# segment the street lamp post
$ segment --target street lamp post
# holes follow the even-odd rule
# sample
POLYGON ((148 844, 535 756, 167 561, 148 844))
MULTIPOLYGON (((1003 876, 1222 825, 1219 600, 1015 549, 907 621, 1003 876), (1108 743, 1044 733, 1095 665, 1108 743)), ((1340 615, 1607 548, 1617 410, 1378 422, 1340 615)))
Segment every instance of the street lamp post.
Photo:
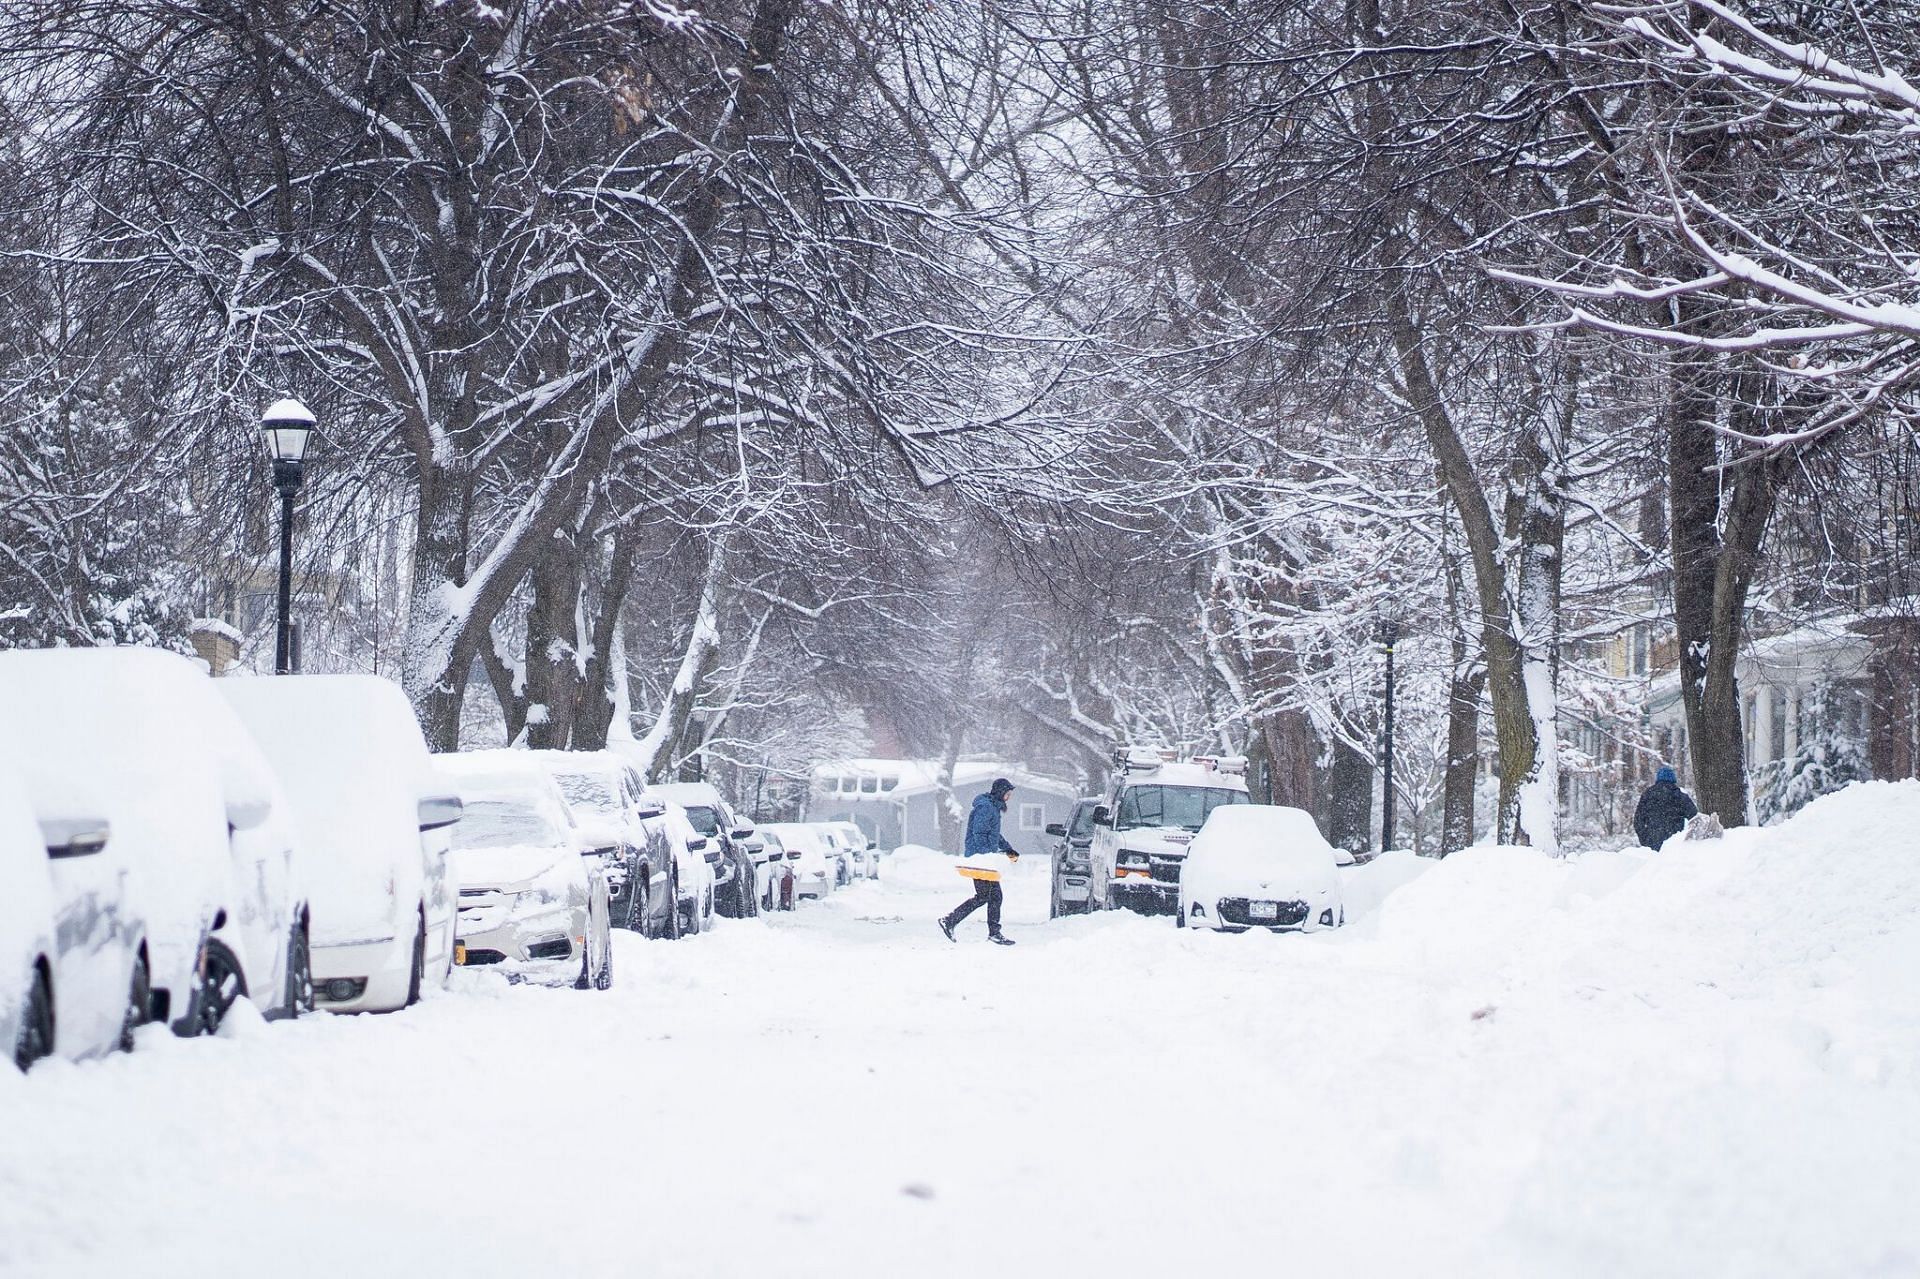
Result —
POLYGON ((1381 851, 1386 851, 1393 846, 1394 807, 1393 771, 1394 767, 1395 647, 1399 634, 1398 623, 1391 619, 1381 619, 1377 634, 1385 657, 1385 701, 1383 726, 1381 851))
POLYGON ((292 530, 295 496, 303 481, 303 465, 310 434, 316 422, 311 412, 297 400, 283 399, 270 406, 263 415, 261 425, 273 467, 273 481, 280 498, 281 529, 275 673, 283 675, 292 673, 291 632, 292 530))

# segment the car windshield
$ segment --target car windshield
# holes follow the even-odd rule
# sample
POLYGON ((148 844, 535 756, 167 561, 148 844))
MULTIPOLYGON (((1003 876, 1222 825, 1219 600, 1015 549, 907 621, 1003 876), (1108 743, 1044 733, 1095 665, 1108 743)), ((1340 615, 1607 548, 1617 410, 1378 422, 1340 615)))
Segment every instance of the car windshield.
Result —
POLYGON ((557 781, 568 802, 577 809, 584 809, 597 815, 618 815, 623 807, 618 790, 611 778, 597 774, 558 774, 557 781))
POLYGON ((714 809, 707 806, 687 806, 685 810, 687 818, 696 831, 702 835, 713 836, 719 833, 719 825, 714 809))
POLYGON ((461 819, 451 829, 453 847, 458 848, 494 848, 524 846, 554 846, 565 842, 562 833, 536 809, 518 802, 498 800, 482 800, 464 804, 461 819))
POLYGON ((1092 816, 1096 806, 1090 803, 1084 803, 1076 806, 1069 832, 1069 837, 1078 838, 1090 836, 1093 828, 1092 816))
POLYGON ((1142 785, 1123 790, 1115 825, 1120 830, 1144 827, 1182 828, 1197 832, 1214 808, 1250 802, 1245 792, 1234 790, 1180 786, 1142 785))

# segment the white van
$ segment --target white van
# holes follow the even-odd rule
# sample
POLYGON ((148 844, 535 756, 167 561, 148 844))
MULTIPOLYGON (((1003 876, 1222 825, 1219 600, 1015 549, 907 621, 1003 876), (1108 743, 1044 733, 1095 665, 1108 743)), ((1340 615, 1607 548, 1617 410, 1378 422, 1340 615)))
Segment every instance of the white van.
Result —
POLYGON ((313 982, 317 1006, 336 1012, 390 1011, 415 1004, 426 986, 445 987, 452 966, 456 903, 448 868, 448 826, 459 817, 460 805, 451 785, 439 781, 410 704, 397 685, 375 675, 344 674, 230 678, 214 681, 276 768, 299 832, 313 917, 311 931, 313 982))
POLYGON ((1180 878, 1189 845, 1216 807, 1249 804, 1244 758, 1199 756, 1183 761, 1170 750, 1127 748, 1115 755, 1116 773, 1101 804, 1092 813, 1093 835, 1088 851, 1090 910, 1124 907, 1144 913, 1176 913, 1180 878))
POLYGON ((109 856, 92 864, 116 883, 102 887, 126 918, 144 920, 152 1013, 185 1035, 213 1030, 236 999, 250 996, 268 1017, 294 1015, 311 1007, 307 906, 299 885, 292 829, 277 785, 257 746, 201 670, 183 657, 154 649, 94 648, 0 652, 0 722, 10 726, 13 762, 34 802, 82 791, 97 800, 111 835, 109 856))

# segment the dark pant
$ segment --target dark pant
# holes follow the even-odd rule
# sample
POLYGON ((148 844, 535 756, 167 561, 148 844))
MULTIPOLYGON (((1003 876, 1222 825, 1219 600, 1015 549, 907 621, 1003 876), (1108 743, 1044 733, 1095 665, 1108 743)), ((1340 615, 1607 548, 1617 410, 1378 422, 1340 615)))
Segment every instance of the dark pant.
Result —
POLYGON ((947 920, 950 926, 956 926, 983 904, 987 906, 989 934, 994 936, 1000 934, 1002 887, 997 881, 974 880, 974 896, 948 915, 947 920))

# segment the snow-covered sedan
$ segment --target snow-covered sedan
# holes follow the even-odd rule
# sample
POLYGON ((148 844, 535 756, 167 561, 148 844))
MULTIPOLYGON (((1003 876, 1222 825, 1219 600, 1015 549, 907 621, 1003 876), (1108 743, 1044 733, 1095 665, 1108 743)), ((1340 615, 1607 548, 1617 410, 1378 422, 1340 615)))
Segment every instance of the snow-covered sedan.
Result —
POLYGON ((665 815, 665 802, 648 793, 635 767, 623 757, 611 751, 528 751, 558 782, 572 810, 586 844, 599 852, 607 869, 614 926, 656 938, 676 936, 677 879, 670 840, 658 819, 665 815))
POLYGON ((678 907, 674 936, 694 935, 710 927, 715 913, 716 868, 723 855, 720 846, 696 828, 681 805, 671 800, 662 799, 651 789, 647 794, 663 804, 665 812, 655 821, 667 840, 674 859, 678 907))
POLYGON ((449 827, 459 814, 459 801, 448 785, 438 780, 412 708, 397 684, 374 675, 343 674, 220 679, 214 685, 240 716, 277 772, 299 832, 311 911, 312 970, 317 1005, 335 1012, 391 1011, 414 1004, 427 986, 444 987, 453 961, 455 897, 447 866, 449 827))
POLYGON ((823 899, 832 892, 838 881, 837 859, 829 853, 827 844, 815 826, 797 823, 776 823, 759 826, 761 834, 787 851, 794 876, 794 899, 823 899))
POLYGON ((149 1005, 142 929, 138 920, 120 916, 125 868, 104 855, 110 836, 105 822, 81 816, 49 816, 29 805, 25 789, 11 766, 0 762, 0 1042, 21 1070, 55 1053, 71 1060, 131 1046, 132 1031, 147 1019, 149 1005))
POLYGON ((1344 855, 1327 842, 1308 813, 1293 807, 1243 804, 1213 810, 1188 848, 1180 882, 1177 924, 1239 933, 1251 929, 1314 931, 1345 923, 1338 869, 1344 855))
MULTIPOLYGON (((181 656, 149 648, 102 648, 0 652, 0 722, 13 729, 13 763, 35 804, 61 801, 81 785, 112 833, 106 857, 75 860, 74 873, 99 874, 98 900, 122 921, 143 920, 150 1013, 184 1035, 212 1031, 237 999, 248 996, 270 1017, 295 1015, 312 1007, 308 914, 285 798, 258 747, 203 671, 181 656)), ((137 984, 142 977, 125 970, 115 980, 137 984)))
POLYGON ((768 834, 764 828, 756 826, 747 846, 756 866, 756 880, 761 890, 761 909, 768 912, 793 910, 796 903, 795 874, 791 856, 777 838, 768 834))
POLYGON ((574 970, 576 988, 607 989, 612 981, 611 928, 607 881, 599 856, 581 842, 565 798, 553 778, 524 751, 483 751, 436 756, 437 768, 454 784, 464 804, 461 819, 453 828, 451 866, 458 889, 455 965, 511 963, 574 970))
POLYGON ((850 851, 854 878, 878 879, 879 848, 877 842, 851 820, 825 823, 826 827, 838 835, 842 845, 850 851))

